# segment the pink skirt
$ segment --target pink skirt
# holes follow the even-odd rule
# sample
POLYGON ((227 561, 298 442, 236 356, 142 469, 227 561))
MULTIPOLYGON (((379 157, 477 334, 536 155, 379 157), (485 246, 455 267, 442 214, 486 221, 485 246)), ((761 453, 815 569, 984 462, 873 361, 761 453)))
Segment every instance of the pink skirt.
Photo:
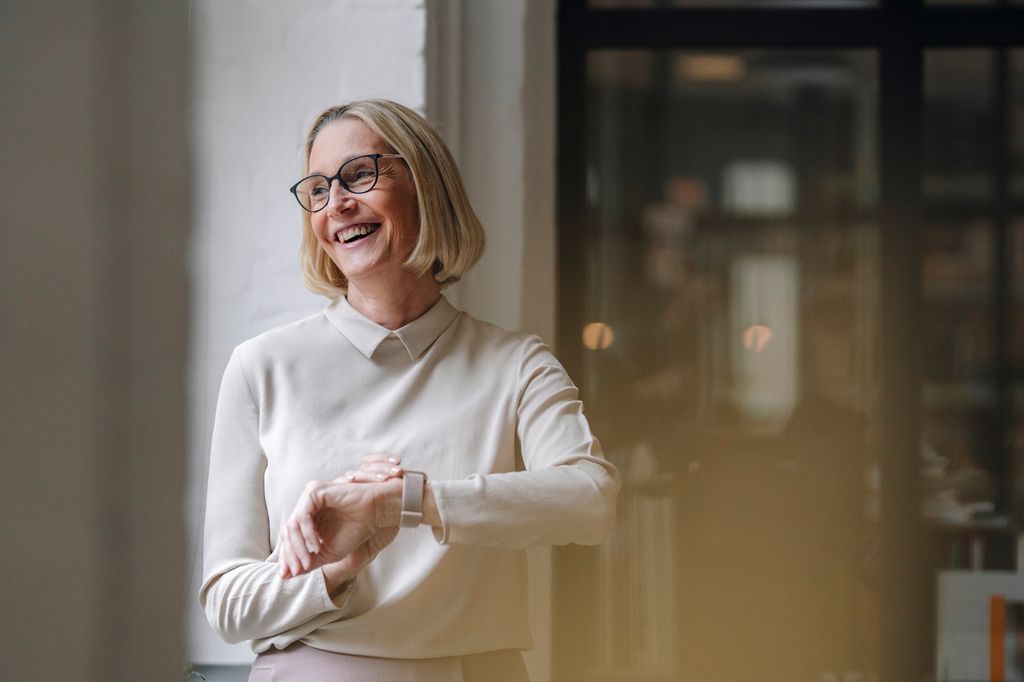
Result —
POLYGON ((529 679, 519 650, 505 650, 472 655, 425 659, 395 659, 355 656, 324 651, 297 642, 282 650, 273 649, 257 655, 247 682, 525 682, 529 679))

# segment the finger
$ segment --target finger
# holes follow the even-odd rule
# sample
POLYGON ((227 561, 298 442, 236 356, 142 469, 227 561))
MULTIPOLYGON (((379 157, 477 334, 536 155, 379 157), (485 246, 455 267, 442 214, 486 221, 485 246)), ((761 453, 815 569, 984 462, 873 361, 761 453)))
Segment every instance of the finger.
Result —
POLYGON ((390 475, 386 473, 379 473, 359 470, 351 472, 347 472, 343 477, 344 480, 348 482, 364 483, 373 482, 380 482, 388 479, 390 475))
POLYGON ((282 524, 279 539, 279 545, 281 548, 279 555, 279 561, 282 565, 283 574, 290 577, 298 574, 295 570, 296 561, 292 545, 290 532, 288 526, 288 520, 282 524))
POLYGON ((300 573, 298 560, 295 553, 295 549, 290 532, 285 528, 284 538, 285 548, 282 557, 288 577, 297 577, 300 573))
POLYGON ((287 534, 283 523, 278 536, 278 552, 279 574, 281 578, 285 579, 291 577, 290 567, 289 569, 290 551, 288 545, 287 534))
POLYGON ((308 483, 298 502, 290 520, 290 536, 294 542, 292 555, 300 561, 304 569, 309 570, 312 559, 311 555, 319 552, 322 541, 316 529, 315 516, 322 505, 324 484, 315 480, 308 483))
POLYGON ((299 517, 298 522, 299 528, 306 548, 309 553, 315 555, 319 553, 320 547, 322 542, 317 531, 313 518, 309 515, 304 514, 299 517))
POLYGON ((308 569, 310 565, 311 559, 310 553, 307 548, 306 543, 301 531, 298 519, 293 518, 289 523, 288 526, 290 544, 294 558, 293 565, 297 564, 297 574, 305 573, 308 569))
POLYGON ((385 462, 383 463, 365 463, 360 467, 359 471, 372 474, 383 474, 385 479, 401 475, 403 470, 401 466, 385 462))
POLYGON ((401 460, 399 457, 386 452, 377 452, 379 453, 374 453, 364 456, 362 460, 363 464, 372 463, 381 463, 400 464, 401 460))

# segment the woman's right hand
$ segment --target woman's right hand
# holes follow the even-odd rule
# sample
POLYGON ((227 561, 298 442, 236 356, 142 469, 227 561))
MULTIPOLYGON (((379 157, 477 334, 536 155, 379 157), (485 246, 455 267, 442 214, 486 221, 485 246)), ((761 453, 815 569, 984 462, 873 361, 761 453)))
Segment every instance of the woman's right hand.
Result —
POLYGON ((401 509, 401 483, 388 480, 365 484, 339 478, 331 482, 311 481, 301 495, 291 515, 282 525, 278 541, 281 547, 279 558, 282 577, 296 576, 329 563, 340 562, 383 529, 399 525, 401 509))
POLYGON ((354 483, 385 483, 393 478, 401 478, 403 473, 399 459, 387 453, 374 453, 364 457, 359 470, 350 471, 332 483, 310 482, 289 519, 283 525, 280 533, 282 577, 296 576, 320 566, 332 564, 332 572, 353 577, 395 538, 398 526, 377 527, 377 514, 364 506, 369 500, 360 491, 371 489, 360 486, 349 487, 354 483))
MULTIPOLYGON (((331 565, 334 573, 349 578, 353 577, 375 558, 377 554, 394 540, 399 530, 398 526, 388 526, 378 530, 365 542, 339 561, 331 565)), ((405 472, 400 465, 400 458, 385 452, 368 454, 362 458, 360 468, 354 471, 348 471, 340 478, 344 481, 358 483, 380 483, 393 478, 401 478, 405 472)))
MULTIPOLYGON (((398 532, 398 527, 387 527, 379 530, 367 541, 341 560, 323 567, 328 584, 331 589, 352 579, 375 558, 378 553, 394 540, 398 532)), ((348 471, 340 478, 351 482, 370 483, 386 481, 391 478, 401 478, 405 472, 400 465, 400 458, 386 453, 374 453, 363 457, 360 468, 355 471, 348 471)))
POLYGON ((322 566, 328 590, 331 594, 339 587, 355 578, 376 556, 383 549, 394 540, 399 531, 399 527, 387 527, 379 530, 368 540, 339 561, 322 566))

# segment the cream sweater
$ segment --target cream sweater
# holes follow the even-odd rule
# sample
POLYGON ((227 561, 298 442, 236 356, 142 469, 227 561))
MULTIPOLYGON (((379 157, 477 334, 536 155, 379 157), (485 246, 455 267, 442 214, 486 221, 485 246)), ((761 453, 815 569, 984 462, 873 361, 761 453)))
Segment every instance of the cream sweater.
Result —
POLYGON ((444 297, 424 315, 394 333, 361 316, 342 296, 322 312, 239 344, 231 356, 220 390, 212 443, 205 530, 204 578, 199 598, 213 627, 228 642, 251 640, 255 652, 300 641, 321 649, 349 654, 401 658, 433 658, 532 646, 527 620, 526 548, 538 544, 599 543, 612 523, 619 484, 616 470, 604 459, 584 417, 576 389, 557 360, 537 337, 507 332, 454 309, 444 297), (276 534, 309 479, 329 480, 359 466, 362 455, 384 451, 400 456, 404 467, 427 472, 444 528, 406 529, 362 572, 340 608, 329 598, 321 570, 282 581, 276 563, 276 534))

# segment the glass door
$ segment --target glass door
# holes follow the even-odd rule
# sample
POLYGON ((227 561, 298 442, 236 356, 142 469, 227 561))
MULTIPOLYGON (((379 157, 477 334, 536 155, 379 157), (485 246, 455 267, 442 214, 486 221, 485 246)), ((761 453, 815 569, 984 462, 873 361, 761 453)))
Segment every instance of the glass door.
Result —
POLYGON ((557 550, 554 679, 827 682, 1024 679, 1024 637, 1023 495, 1021 361, 1022 159, 1024 13, 1021 8, 933 8, 922 2, 788 4, 564 1, 560 10, 559 267, 559 354, 581 389, 592 425, 624 478, 617 526, 601 547, 557 550))
POLYGON ((593 426, 624 478, 620 521, 598 560, 593 675, 601 671, 626 679, 799 680, 876 669, 876 572, 873 565, 878 377, 877 64, 871 51, 773 51, 601 50, 590 52, 587 63, 586 242, 581 248, 588 275, 582 340, 584 401, 593 426))

